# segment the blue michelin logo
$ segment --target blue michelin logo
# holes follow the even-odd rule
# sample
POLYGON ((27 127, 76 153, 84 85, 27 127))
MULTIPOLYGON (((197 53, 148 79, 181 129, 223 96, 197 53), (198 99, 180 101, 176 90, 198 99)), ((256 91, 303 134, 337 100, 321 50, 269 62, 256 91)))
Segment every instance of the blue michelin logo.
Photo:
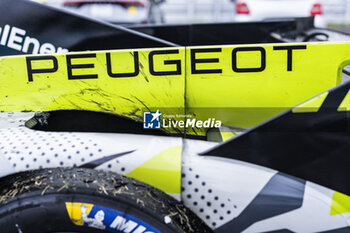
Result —
POLYGON ((68 213, 76 213, 73 218, 71 214, 69 215, 71 220, 75 225, 82 226, 88 226, 88 227, 110 232, 117 233, 161 233, 160 231, 147 223, 131 215, 129 215, 120 211, 101 206, 91 204, 83 203, 66 203, 66 206, 68 213))
POLYGON ((145 129, 160 129, 161 127, 161 114, 158 109, 157 112, 144 112, 143 127, 145 129))

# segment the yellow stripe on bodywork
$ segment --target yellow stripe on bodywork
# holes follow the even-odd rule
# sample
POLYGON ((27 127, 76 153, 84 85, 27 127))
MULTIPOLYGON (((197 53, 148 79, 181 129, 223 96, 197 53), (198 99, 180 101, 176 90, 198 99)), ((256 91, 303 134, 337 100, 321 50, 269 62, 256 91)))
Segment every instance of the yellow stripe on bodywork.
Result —
POLYGON ((152 158, 125 176, 133 178, 148 184, 169 194, 180 194, 181 190, 181 177, 182 155, 182 146, 177 146, 168 149, 160 153, 152 158))
POLYGON ((344 194, 337 192, 336 192, 333 194, 332 203, 330 214, 331 216, 350 212, 350 197, 344 194))
POLYGON ((87 208, 86 213, 88 216, 93 206, 93 204, 80 203, 76 203, 66 202, 66 209, 70 219, 75 225, 82 226, 84 225, 84 221, 82 219, 81 206, 83 205, 87 208))
POLYGON ((226 141, 235 136, 239 134, 240 133, 236 133, 236 134, 232 132, 220 132, 222 139, 222 141, 226 141))
MULTIPOLYGON (((4 57, 0 59, 0 100, 0 111, 31 111, 70 110, 87 110, 114 113, 142 122, 144 111, 155 111, 159 110, 166 115, 184 114, 185 73, 166 75, 152 75, 150 67, 150 53, 155 51, 151 49, 140 49, 138 50, 124 50, 101 52, 85 52, 64 54, 48 56, 22 56, 4 57), (30 73, 29 68, 35 71, 45 69, 53 71, 54 65, 54 60, 57 60, 57 70, 53 72, 30 73), (129 77, 135 70, 134 60, 137 53, 139 73, 135 76, 129 77), (110 73, 117 74, 126 73, 125 77, 111 77, 107 67, 111 67, 110 73), (110 63, 107 63, 108 54, 110 54, 110 63), (79 68, 79 66, 91 66, 87 68, 79 68), (68 59, 72 65, 67 65, 68 59), (31 59, 43 59, 41 60, 29 60, 31 59)), ((178 67, 183 68, 185 64, 185 48, 180 48, 170 49, 157 49, 158 54, 153 55, 153 70, 158 74, 167 71, 176 72, 178 67), (165 61, 174 61, 178 64, 165 64, 165 61), (169 50, 171 54, 160 54, 169 50)), ((172 129, 167 129, 172 133, 172 129)))
POLYGON ((337 111, 350 111, 350 91, 349 91, 338 108, 337 111))
MULTIPOLYGON (((338 42, 336 43, 313 43, 291 44, 259 44, 249 45, 194 47, 187 48, 186 57, 187 74, 191 75, 186 78, 187 108, 186 114, 193 114, 199 119, 215 118, 221 120, 223 125, 228 125, 240 127, 251 127, 280 113, 341 83, 341 73, 344 66, 350 64, 350 42, 338 42), (265 67, 262 71, 252 72, 233 72, 233 57, 235 57, 238 69, 261 67, 261 52, 256 51, 262 47, 266 53, 266 62, 265 67), (194 65, 197 70, 211 70, 212 73, 202 73, 192 74, 193 64, 193 56, 192 49, 207 49, 213 52, 195 53, 195 59, 208 59, 194 65), (288 51, 279 49, 278 46, 294 46, 307 45, 306 49, 297 49, 292 51, 292 69, 288 71, 288 51), (253 51, 236 51, 244 49, 253 51)), ((202 129, 195 129, 196 133, 201 133, 202 129)))
MULTIPOLYGON (((164 115, 191 115, 198 120, 206 121, 213 118, 221 121, 223 125, 229 125, 239 127, 251 127, 324 91, 340 83, 342 68, 350 63, 350 43, 346 42, 326 43, 268 44, 212 46, 124 50, 72 53, 56 55, 14 56, 0 58, 0 111, 43 111, 63 109, 89 110, 115 113, 141 122, 143 111, 159 111, 164 115), (136 57, 139 62, 136 66, 140 70, 135 69, 136 57)), ((194 127, 186 130, 188 134, 205 135, 207 129, 194 127)), ((185 132, 183 128, 163 128, 171 133, 185 132)))
POLYGON ((326 92, 308 101, 299 105, 292 110, 293 113, 299 113, 314 112, 318 112, 323 103, 327 96, 328 96, 329 92, 326 92))

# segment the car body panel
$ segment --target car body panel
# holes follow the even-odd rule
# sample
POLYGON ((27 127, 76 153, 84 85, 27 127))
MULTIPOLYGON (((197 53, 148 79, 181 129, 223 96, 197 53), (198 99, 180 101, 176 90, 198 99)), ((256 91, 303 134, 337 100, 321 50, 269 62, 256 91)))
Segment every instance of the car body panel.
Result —
MULTIPOLYGON (((216 232, 259 232, 263 231, 298 232, 349 232, 349 197, 336 191, 305 180, 282 173, 277 169, 246 162, 242 159, 228 159, 226 153, 215 155, 204 155, 206 151, 221 148, 226 145, 177 137, 144 136, 131 134, 80 132, 52 132, 27 129, 24 123, 38 111, 65 109, 83 109, 115 113, 141 121, 142 111, 154 103, 172 105, 189 111, 204 119, 208 113, 224 119, 227 124, 246 123, 254 124, 259 121, 253 114, 242 115, 222 113, 212 109, 206 113, 199 111, 196 107, 225 107, 246 106, 253 108, 258 104, 265 108, 269 106, 286 108, 301 100, 340 83, 342 68, 349 63, 349 43, 302 43, 301 44, 237 45, 204 47, 170 48, 177 53, 157 54, 154 63, 157 72, 176 71, 177 66, 181 64, 181 76, 153 75, 147 70, 150 66, 150 52, 171 50, 159 49, 72 53, 63 55, 29 56, 0 58, 1 77, 0 132, 2 138, 0 145, 1 177, 28 170, 63 166, 101 169, 116 172, 143 181, 181 200, 216 232), (262 67, 260 54, 266 52, 266 68, 260 72, 233 72, 232 58, 233 49, 260 47, 260 49, 237 55, 244 62, 235 67, 239 69, 262 67), (111 73, 134 74, 136 51, 139 55, 140 73, 135 77, 108 77, 106 53, 110 53, 114 65, 111 73), (279 46, 306 46, 308 49, 295 50, 288 59, 288 50, 274 50, 279 46), (209 69, 223 71, 218 73, 193 74, 193 67, 200 70, 209 69), (288 72, 288 60, 292 61, 292 67, 288 72), (191 54, 194 49, 202 51, 195 54, 191 54), (217 98, 215 103, 210 102, 210 98, 217 98), (99 79, 92 78, 97 74, 99 79), (33 74, 28 76, 28 70, 33 74)), ((272 150, 278 145, 277 141, 272 141, 272 150)), ((248 145, 246 150, 254 152, 253 148, 248 145)), ((320 105, 322 101, 316 101, 316 109, 320 105)), ((278 156, 287 156, 288 150, 278 156)), ((239 152, 228 147, 233 154, 239 152)), ((343 107, 349 110, 347 101, 343 107)), ((269 110, 263 118, 268 118, 269 110)), ((322 173, 328 175, 326 168, 322 173)), ((164 109, 164 113, 172 110, 164 109)))
MULTIPOLYGON (((96 164, 95 168, 119 173, 140 180, 166 192, 170 195, 183 201, 185 205, 193 211, 217 232, 230 232, 233 228, 237 232, 261 232, 261 230, 280 230, 285 229, 298 232, 315 232, 332 230, 348 227, 347 219, 350 213, 346 211, 348 197, 326 188, 294 177, 279 173, 274 170, 236 160, 204 156, 198 154, 218 144, 215 143, 171 137, 150 136, 126 134, 61 132, 48 132, 34 130, 22 126, 18 127, 1 129, 0 133, 5 140, 0 146, 0 157, 7 163, 2 163, 2 177, 19 172, 35 169, 58 167, 70 167, 75 166, 84 168, 88 164, 96 164), (305 222, 305 218, 313 218, 313 221, 305 222), (145 179, 147 177, 154 179, 145 179)), ((1 118, 5 118, 1 112, 1 118)))
MULTIPOLYGON (((71 53, 60 55, 4 57, 0 59, 0 66, 3 71, 2 84, 4 101, 0 110, 5 111, 41 111, 78 109, 113 113, 139 121, 143 120, 143 111, 159 111, 166 115, 175 116, 178 120, 187 118, 186 114, 204 121, 210 118, 221 120, 223 125, 229 125, 239 127, 251 127, 323 91, 341 83, 342 68, 350 63, 347 53, 350 48, 349 43, 323 43, 277 44, 243 45, 157 49, 125 50, 71 53), (333 56, 331 61, 324 56, 333 56)), ((204 136, 207 129, 199 129, 195 125, 186 129, 186 134, 204 136)), ((162 128, 170 133, 184 133, 185 127, 171 125, 167 128, 164 123, 162 128)))

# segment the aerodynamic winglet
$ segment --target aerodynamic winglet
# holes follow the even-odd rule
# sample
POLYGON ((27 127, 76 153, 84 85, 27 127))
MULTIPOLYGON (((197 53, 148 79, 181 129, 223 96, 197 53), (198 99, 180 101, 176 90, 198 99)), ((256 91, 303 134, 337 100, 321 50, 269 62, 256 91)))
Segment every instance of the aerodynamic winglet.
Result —
POLYGON ((214 148, 201 154, 205 155, 225 157, 252 163, 270 168, 329 187, 349 195, 350 193, 350 183, 348 180, 350 173, 350 153, 350 81, 334 88, 320 94, 297 106, 286 111, 278 116, 274 117, 238 136, 221 144, 214 148))

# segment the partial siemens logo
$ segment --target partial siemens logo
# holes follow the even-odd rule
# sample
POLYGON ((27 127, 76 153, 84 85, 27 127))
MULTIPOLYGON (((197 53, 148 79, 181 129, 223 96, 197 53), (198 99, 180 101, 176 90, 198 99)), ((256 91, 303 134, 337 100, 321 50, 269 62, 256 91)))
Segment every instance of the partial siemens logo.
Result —
POLYGON ((146 129, 160 129, 161 127, 161 114, 158 109, 157 112, 144 112, 143 121, 143 128, 146 129))
POLYGON ((49 43, 42 43, 37 39, 33 37, 26 36, 26 31, 20 28, 14 26, 6 25, 4 27, 0 27, 0 45, 25 53, 38 54, 66 53, 68 50, 60 47, 56 48, 53 44, 49 43))

